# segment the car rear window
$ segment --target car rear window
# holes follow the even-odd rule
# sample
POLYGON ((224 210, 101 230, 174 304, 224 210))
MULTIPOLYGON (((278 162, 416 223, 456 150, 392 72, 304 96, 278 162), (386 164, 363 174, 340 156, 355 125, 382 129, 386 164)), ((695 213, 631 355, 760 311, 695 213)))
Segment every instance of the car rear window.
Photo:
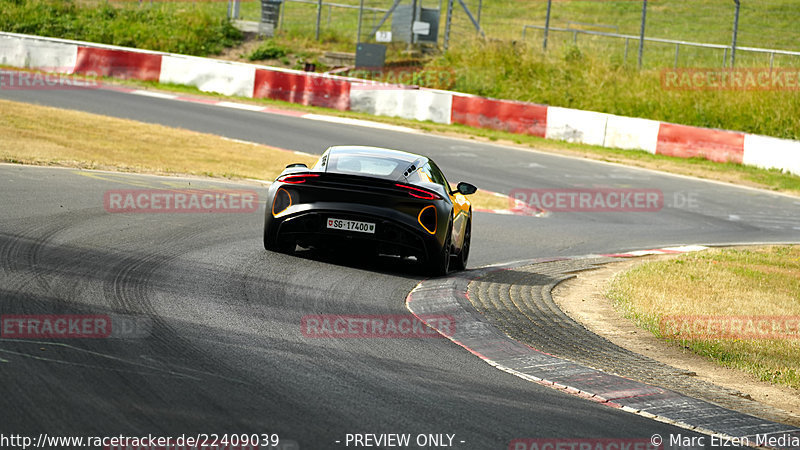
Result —
POLYGON ((339 173, 383 177, 389 177, 395 174, 401 173, 404 169, 403 165, 408 165, 408 163, 403 161, 386 158, 376 158, 363 155, 340 155, 329 162, 328 171, 333 171, 339 173))

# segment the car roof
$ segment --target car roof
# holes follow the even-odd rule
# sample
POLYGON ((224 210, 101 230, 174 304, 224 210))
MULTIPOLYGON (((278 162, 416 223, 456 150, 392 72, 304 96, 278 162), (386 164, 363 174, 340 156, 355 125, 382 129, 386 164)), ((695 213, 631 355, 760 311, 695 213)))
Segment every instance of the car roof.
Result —
POLYGON ((329 148, 329 157, 339 156, 346 155, 362 155, 376 157, 384 157, 412 163, 421 159, 429 159, 425 156, 404 151, 378 147, 368 146, 357 146, 343 145, 341 146, 333 146, 329 148))

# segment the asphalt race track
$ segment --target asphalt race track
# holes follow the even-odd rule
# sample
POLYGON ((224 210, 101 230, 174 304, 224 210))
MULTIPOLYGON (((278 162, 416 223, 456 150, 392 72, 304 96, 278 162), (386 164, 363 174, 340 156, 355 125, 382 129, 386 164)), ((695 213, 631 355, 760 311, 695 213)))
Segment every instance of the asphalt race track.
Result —
MULTIPOLYGON (((275 433, 303 449, 344 448, 347 433, 453 433, 455 449, 504 449, 516 438, 648 438, 654 433, 692 433, 533 384, 495 369, 445 339, 314 339, 301 334, 301 317, 320 314, 405 315, 404 297, 424 277, 413 267, 392 267, 390 262, 311 255, 300 257, 265 252, 261 242, 263 211, 240 214, 114 214, 103 209, 103 194, 111 189, 227 187, 265 189, 189 178, 172 178, 0 165, 0 313, 7 314, 100 314, 136 316, 149 325, 146 336, 121 339, 25 340, 0 338, 0 432, 28 435, 103 436, 154 434, 164 436, 204 433, 275 433)), ((378 145, 425 153, 433 157, 452 181, 470 181, 482 188, 508 194, 512 189, 620 187, 662 190, 666 206, 658 212, 553 213, 545 218, 476 214, 470 267, 532 258, 614 252, 671 245, 800 241, 800 199, 618 166, 526 151, 474 141, 396 132, 98 90, 0 91, 0 98, 86 111, 185 128, 317 154, 332 144, 378 145)))

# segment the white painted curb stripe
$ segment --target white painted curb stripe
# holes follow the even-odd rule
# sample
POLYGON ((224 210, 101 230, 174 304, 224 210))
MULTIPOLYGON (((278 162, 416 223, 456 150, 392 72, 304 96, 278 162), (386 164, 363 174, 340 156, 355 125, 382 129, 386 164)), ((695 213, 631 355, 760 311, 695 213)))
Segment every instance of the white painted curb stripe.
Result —
POLYGON ((745 136, 743 162, 745 164, 767 169, 776 168, 782 169, 800 176, 800 142, 764 136, 747 134, 745 136))
POLYGON ((555 107, 547 107, 547 115, 546 132, 545 137, 548 139, 561 140, 574 143, 580 143, 599 146, 604 145, 607 121, 609 115, 597 112, 555 107))
POLYGON ((259 112, 263 111, 265 108, 264 106, 248 104, 232 102, 224 101, 220 101, 222 102, 216 103, 217 106, 234 109, 250 111, 259 112))
POLYGON ((255 80, 255 66, 204 58, 200 58, 177 55, 165 55, 162 59, 161 71, 159 79, 160 83, 169 83, 193 86, 204 92, 211 92, 229 96, 252 97, 255 80))
POLYGON ((168 99, 175 99, 179 96, 155 91, 141 90, 135 90, 130 92, 130 94, 138 95, 143 96, 155 98, 168 99))
POLYGON ((363 120, 334 116, 314 114, 306 114, 300 117, 307 119, 338 124, 350 125, 373 128, 406 133, 412 133, 416 134, 420 131, 411 128, 363 120))
POLYGON ((626 149, 624 150, 644 150, 652 154, 656 153, 660 126, 660 122, 647 119, 624 117, 609 114, 603 147, 626 149))

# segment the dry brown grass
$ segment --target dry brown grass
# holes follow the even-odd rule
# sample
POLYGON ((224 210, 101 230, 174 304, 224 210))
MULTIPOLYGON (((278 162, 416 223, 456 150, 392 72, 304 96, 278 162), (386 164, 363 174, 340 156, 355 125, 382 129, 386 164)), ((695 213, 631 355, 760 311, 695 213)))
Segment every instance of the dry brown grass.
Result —
MULTIPOLYGON (((310 165, 317 161, 314 157, 268 146, 239 142, 213 135, 81 112, 0 100, 0 137, 0 161, 26 164, 49 165, 143 173, 200 175, 215 177, 273 180, 288 163, 301 162, 310 165)), ((508 209, 509 199, 489 192, 479 191, 470 197, 474 208, 493 209, 508 209)))
POLYGON ((736 316, 778 316, 795 319, 800 317, 800 246, 765 246, 745 249, 722 249, 684 255, 670 260, 643 264, 617 278, 608 294, 625 314, 656 335, 667 338, 727 366, 739 368, 767 380, 800 389, 800 337, 785 333, 782 338, 756 339, 736 333, 729 336, 673 336, 661 327, 662 319, 672 316, 711 316, 717 318, 736 316))
POLYGON ((274 179, 287 164, 295 162, 313 163, 315 158, 272 147, 238 142, 208 134, 79 112, 0 100, 0 137, 0 161, 41 165, 55 165, 72 167, 166 174, 185 174, 232 178, 254 178, 268 180, 274 179))

